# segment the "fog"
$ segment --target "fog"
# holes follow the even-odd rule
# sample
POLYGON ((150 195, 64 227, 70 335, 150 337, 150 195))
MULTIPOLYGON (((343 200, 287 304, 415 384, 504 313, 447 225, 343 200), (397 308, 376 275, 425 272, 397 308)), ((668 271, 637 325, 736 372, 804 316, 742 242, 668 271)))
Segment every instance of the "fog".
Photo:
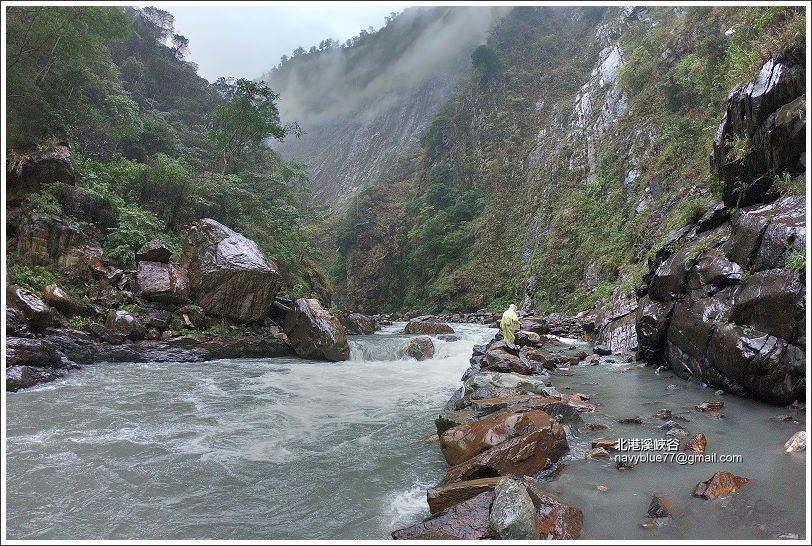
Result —
POLYGON ((433 78, 447 77, 449 70, 457 71, 468 66, 471 52, 475 46, 484 43, 494 22, 509 11, 510 7, 421 7, 407 9, 377 33, 366 36, 353 47, 338 47, 297 57, 286 65, 267 74, 264 78, 280 96, 279 106, 283 120, 297 120, 305 127, 332 121, 351 114, 367 121, 390 107, 402 94, 433 78))

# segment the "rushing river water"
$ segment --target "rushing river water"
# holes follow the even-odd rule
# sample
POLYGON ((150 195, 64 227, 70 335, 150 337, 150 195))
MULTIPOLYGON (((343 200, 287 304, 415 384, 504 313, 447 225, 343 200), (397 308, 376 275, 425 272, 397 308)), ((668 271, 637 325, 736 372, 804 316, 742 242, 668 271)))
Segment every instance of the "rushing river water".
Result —
MULTIPOLYGON (((458 385, 474 344, 489 340, 495 330, 473 325, 455 325, 461 341, 435 340, 438 350, 435 358, 422 362, 395 360, 395 352, 406 337, 395 333, 404 326, 398 323, 375 335, 352 338, 353 360, 334 364, 289 358, 162 364, 99 364, 71 373, 65 380, 7 396, 7 526, 9 538, 272 539, 340 539, 387 538, 390 531, 427 516, 425 489, 439 481, 447 467, 436 442, 430 443, 435 415, 458 385)), ((780 446, 795 431, 805 427, 804 414, 792 413, 800 424, 769 421, 787 410, 725 395, 725 420, 713 421, 690 411, 694 404, 713 397, 715 391, 624 365, 607 365, 579 366, 553 376, 554 385, 592 394, 601 411, 586 420, 608 424, 614 436, 660 437, 651 413, 664 406, 691 419, 685 428, 708 435, 708 451, 743 455, 743 463, 724 465, 700 464, 692 467, 642 463, 632 471, 619 472, 612 463, 581 460, 594 434, 572 438, 572 453, 564 470, 547 486, 584 510, 584 538, 773 538, 783 533, 804 534, 804 458, 783 453, 780 446), (724 467, 754 480, 738 495, 710 503, 691 497, 692 486, 724 467), (674 520, 653 530, 639 527, 652 492, 666 493, 676 513, 674 520), (618 425, 613 417, 633 412, 647 418, 645 425, 618 425), (671 382, 683 388, 669 391, 671 382)))

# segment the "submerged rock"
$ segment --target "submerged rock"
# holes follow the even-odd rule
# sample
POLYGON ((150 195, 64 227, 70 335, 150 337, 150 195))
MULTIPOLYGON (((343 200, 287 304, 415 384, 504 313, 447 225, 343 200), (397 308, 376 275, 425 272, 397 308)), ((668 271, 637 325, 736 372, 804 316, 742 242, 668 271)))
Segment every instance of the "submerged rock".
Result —
POLYGON ((435 352, 434 344, 429 336, 417 336, 406 341, 397 351, 398 358, 404 358, 409 357, 414 359, 420 361, 433 357, 435 352))
POLYGON ((350 351, 344 327, 339 320, 322 307, 318 300, 301 298, 295 301, 285 316, 283 329, 296 353, 303 358, 318 359, 323 359, 331 361, 343 361, 349 358, 350 351))
POLYGON ((686 441, 683 447, 683 451, 691 451, 699 453, 704 453, 707 444, 707 440, 705 435, 701 433, 697 433, 691 438, 686 441))
POLYGON ((751 481, 747 478, 739 476, 727 471, 716 472, 709 480, 700 483, 695 487, 693 495, 697 497, 701 497, 710 500, 729 495, 738 491, 745 485, 751 481))
POLYGON ((646 515, 651 518, 672 518, 672 511, 669 502, 661 495, 655 494, 651 500, 646 515))
POLYGON ((281 277, 275 264, 266 257, 255 242, 212 219, 202 219, 195 223, 187 232, 182 263, 188 274, 192 295, 195 301, 208 313, 245 321, 260 320, 267 316, 281 285, 281 277))

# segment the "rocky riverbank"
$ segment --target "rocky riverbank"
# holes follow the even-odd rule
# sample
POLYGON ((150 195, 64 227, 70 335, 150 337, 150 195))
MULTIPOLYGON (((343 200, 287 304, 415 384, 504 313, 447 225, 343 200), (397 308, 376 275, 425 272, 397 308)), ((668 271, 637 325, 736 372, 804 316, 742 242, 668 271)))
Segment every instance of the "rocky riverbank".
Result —
MULTIPOLYGON (((570 385, 562 388, 552 383, 555 378, 569 375, 574 366, 588 370, 621 365, 616 374, 647 369, 646 373, 655 374, 631 352, 613 352, 604 346, 534 332, 548 328, 543 317, 524 317, 514 346, 505 344, 498 333, 487 345, 475 347, 461 386, 447 403, 435 422, 441 451, 449 467, 444 477, 425 492, 430 514, 425 520, 392 532, 394 539, 580 539, 588 513, 556 492, 553 486, 575 457, 597 464, 610 462, 620 476, 636 467, 634 459, 614 460, 616 455, 629 452, 620 445, 626 432, 645 423, 652 425, 675 453, 694 456, 703 454, 709 441, 717 447, 722 440, 706 429, 707 435, 687 430, 701 427, 701 423, 688 423, 697 419, 724 419, 722 391, 690 410, 662 408, 651 415, 605 415, 599 395, 572 392, 570 385), (583 445, 588 440, 586 451, 571 452, 575 444, 583 445)), ((750 478, 716 465, 701 482, 688 483, 683 495, 712 499, 732 495, 748 485, 750 478)), ((654 493, 646 507, 641 505, 640 526, 645 529, 654 528, 675 516, 671 504, 680 492, 654 493)), ((802 432, 792 436, 783 448, 790 453, 806 440, 802 432)), ((630 408, 646 402, 637 400, 627 402, 630 408)), ((669 384, 667 390, 681 389, 680 384, 669 384)), ((607 486, 599 483, 598 491, 607 491, 607 486)), ((790 408, 793 415, 804 408, 790 408)))

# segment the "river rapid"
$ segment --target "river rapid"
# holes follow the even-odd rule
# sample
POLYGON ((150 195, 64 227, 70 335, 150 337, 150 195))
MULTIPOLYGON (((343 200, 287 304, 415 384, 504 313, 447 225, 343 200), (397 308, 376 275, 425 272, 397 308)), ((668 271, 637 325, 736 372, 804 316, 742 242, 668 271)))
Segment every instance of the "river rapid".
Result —
MULTIPOLYGON (((396 359, 397 349, 406 338, 398 322, 375 335, 351 337, 352 361, 331 363, 285 358, 156 364, 97 364, 71 373, 66 379, 7 396, 7 530, 12 539, 379 539, 428 515, 424 490, 438 482, 448 468, 433 437, 435 416, 459 385, 474 344, 487 342, 496 331, 479 325, 453 324, 461 339, 452 342, 435 337, 436 357, 422 362, 396 359)), ((584 420, 609 425, 606 435, 646 438, 663 435, 651 414, 662 407, 687 416, 686 429, 708 435, 708 451, 743 455, 742 463, 691 465, 640 463, 634 470, 619 472, 611 462, 582 460, 594 434, 573 435, 564 470, 546 486, 584 511, 584 538, 765 538, 804 533, 805 456, 785 454, 780 447, 792 433, 805 427, 805 413, 724 395, 726 419, 714 421, 690 410, 694 404, 715 397, 713 390, 628 364, 604 362, 599 366, 579 366, 553 372, 552 381, 563 392, 590 393, 600 410, 584 420), (691 497, 692 486, 724 468, 754 480, 737 495, 711 503, 691 497), (665 493, 674 506, 675 519, 650 530, 639 526, 653 492, 665 493), (633 413, 647 418, 643 425, 618 425, 615 416, 633 413), (774 422, 770 417, 790 413, 795 422, 774 422)))

